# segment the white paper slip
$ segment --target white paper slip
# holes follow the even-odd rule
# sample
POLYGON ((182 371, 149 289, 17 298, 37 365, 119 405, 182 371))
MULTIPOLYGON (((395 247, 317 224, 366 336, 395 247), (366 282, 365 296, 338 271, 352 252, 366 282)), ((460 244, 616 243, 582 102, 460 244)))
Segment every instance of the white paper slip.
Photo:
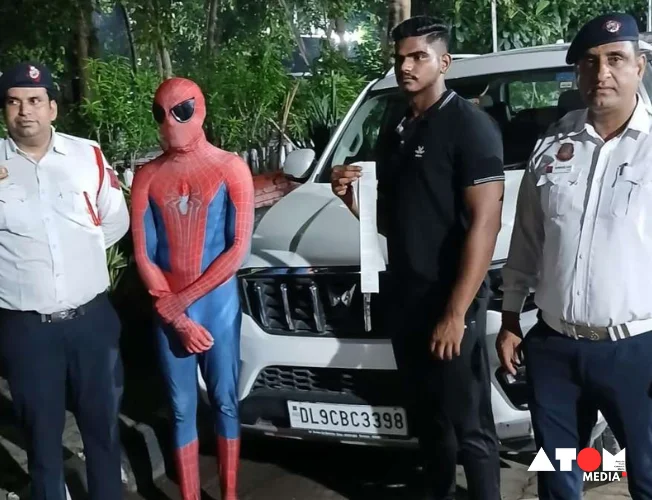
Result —
POLYGON ((379 293, 379 272, 384 271, 386 267, 378 237, 377 214, 377 187, 376 166, 374 162, 361 162, 356 165, 362 167, 362 175, 356 183, 354 191, 359 212, 360 230, 360 254, 361 276, 361 293, 379 293))

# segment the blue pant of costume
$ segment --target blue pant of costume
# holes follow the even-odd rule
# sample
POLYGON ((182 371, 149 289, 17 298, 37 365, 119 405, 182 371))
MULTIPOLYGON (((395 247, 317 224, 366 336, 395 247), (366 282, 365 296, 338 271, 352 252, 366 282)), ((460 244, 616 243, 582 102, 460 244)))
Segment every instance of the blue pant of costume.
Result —
POLYGON ((240 339, 241 311, 236 278, 234 277, 190 306, 187 311, 188 317, 205 328, 214 336, 214 344, 209 350, 199 354, 188 353, 181 343, 177 334, 172 327, 165 325, 157 327, 157 339, 162 370, 167 382, 174 418, 174 443, 177 448, 183 447, 197 439, 196 417, 197 405, 197 367, 199 367, 207 387, 208 396, 214 411, 215 431, 219 437, 234 439, 239 437, 239 422, 237 384, 240 365, 240 339))

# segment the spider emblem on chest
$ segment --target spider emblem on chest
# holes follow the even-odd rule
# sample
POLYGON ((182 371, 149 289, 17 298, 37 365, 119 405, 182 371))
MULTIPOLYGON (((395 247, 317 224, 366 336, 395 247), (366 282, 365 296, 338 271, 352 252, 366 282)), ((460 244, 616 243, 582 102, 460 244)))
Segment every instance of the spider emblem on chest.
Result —
POLYGON ((177 185, 176 189, 171 189, 166 198, 166 202, 165 204, 168 209, 172 209, 184 217, 201 206, 201 199, 199 190, 196 186, 191 187, 187 181, 181 180, 177 185))

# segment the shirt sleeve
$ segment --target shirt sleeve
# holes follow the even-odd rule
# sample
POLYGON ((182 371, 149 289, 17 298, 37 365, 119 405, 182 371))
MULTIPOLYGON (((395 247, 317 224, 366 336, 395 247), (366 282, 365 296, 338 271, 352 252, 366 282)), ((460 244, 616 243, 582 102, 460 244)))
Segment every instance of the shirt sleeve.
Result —
POLYGON ((458 163, 460 170, 459 175, 463 187, 471 187, 489 182, 504 181, 503 146, 500 129, 490 116, 483 111, 478 110, 469 114, 469 117, 460 124, 458 146, 458 163))
POLYGON ((116 173, 114 169, 110 166, 103 153, 100 153, 104 169, 103 183, 100 187, 97 201, 98 213, 104 235, 105 243, 105 248, 109 248, 119 241, 128 231, 130 222, 128 209, 122 188, 116 173))
MULTIPOLYGON (((503 311, 520 313, 527 297, 537 286, 539 279, 539 266, 544 240, 543 213, 541 206, 539 192, 536 187, 536 177, 532 160, 531 159, 520 183, 515 213, 514 226, 507 261, 502 271, 503 279, 503 311)), ((541 140, 535 149, 539 147, 541 140)))

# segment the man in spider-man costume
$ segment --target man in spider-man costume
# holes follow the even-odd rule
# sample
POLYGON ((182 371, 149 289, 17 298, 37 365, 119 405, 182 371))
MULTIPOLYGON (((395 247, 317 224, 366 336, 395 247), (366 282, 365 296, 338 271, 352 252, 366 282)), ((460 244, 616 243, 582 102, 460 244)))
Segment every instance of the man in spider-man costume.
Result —
POLYGON ((253 180, 248 165, 237 156, 214 147, 206 139, 202 126, 206 113, 204 96, 196 84, 188 79, 172 78, 162 83, 154 96, 153 114, 160 127, 164 153, 137 171, 132 186, 132 229, 136 262, 145 285, 153 297, 158 320, 157 337, 162 368, 168 386, 174 419, 175 464, 183 500, 199 500, 198 440, 196 425, 197 391, 197 363, 207 384, 209 398, 214 412, 222 499, 235 500, 240 443, 237 386, 239 372, 241 310, 235 274, 248 254, 253 230, 254 196, 253 180))

